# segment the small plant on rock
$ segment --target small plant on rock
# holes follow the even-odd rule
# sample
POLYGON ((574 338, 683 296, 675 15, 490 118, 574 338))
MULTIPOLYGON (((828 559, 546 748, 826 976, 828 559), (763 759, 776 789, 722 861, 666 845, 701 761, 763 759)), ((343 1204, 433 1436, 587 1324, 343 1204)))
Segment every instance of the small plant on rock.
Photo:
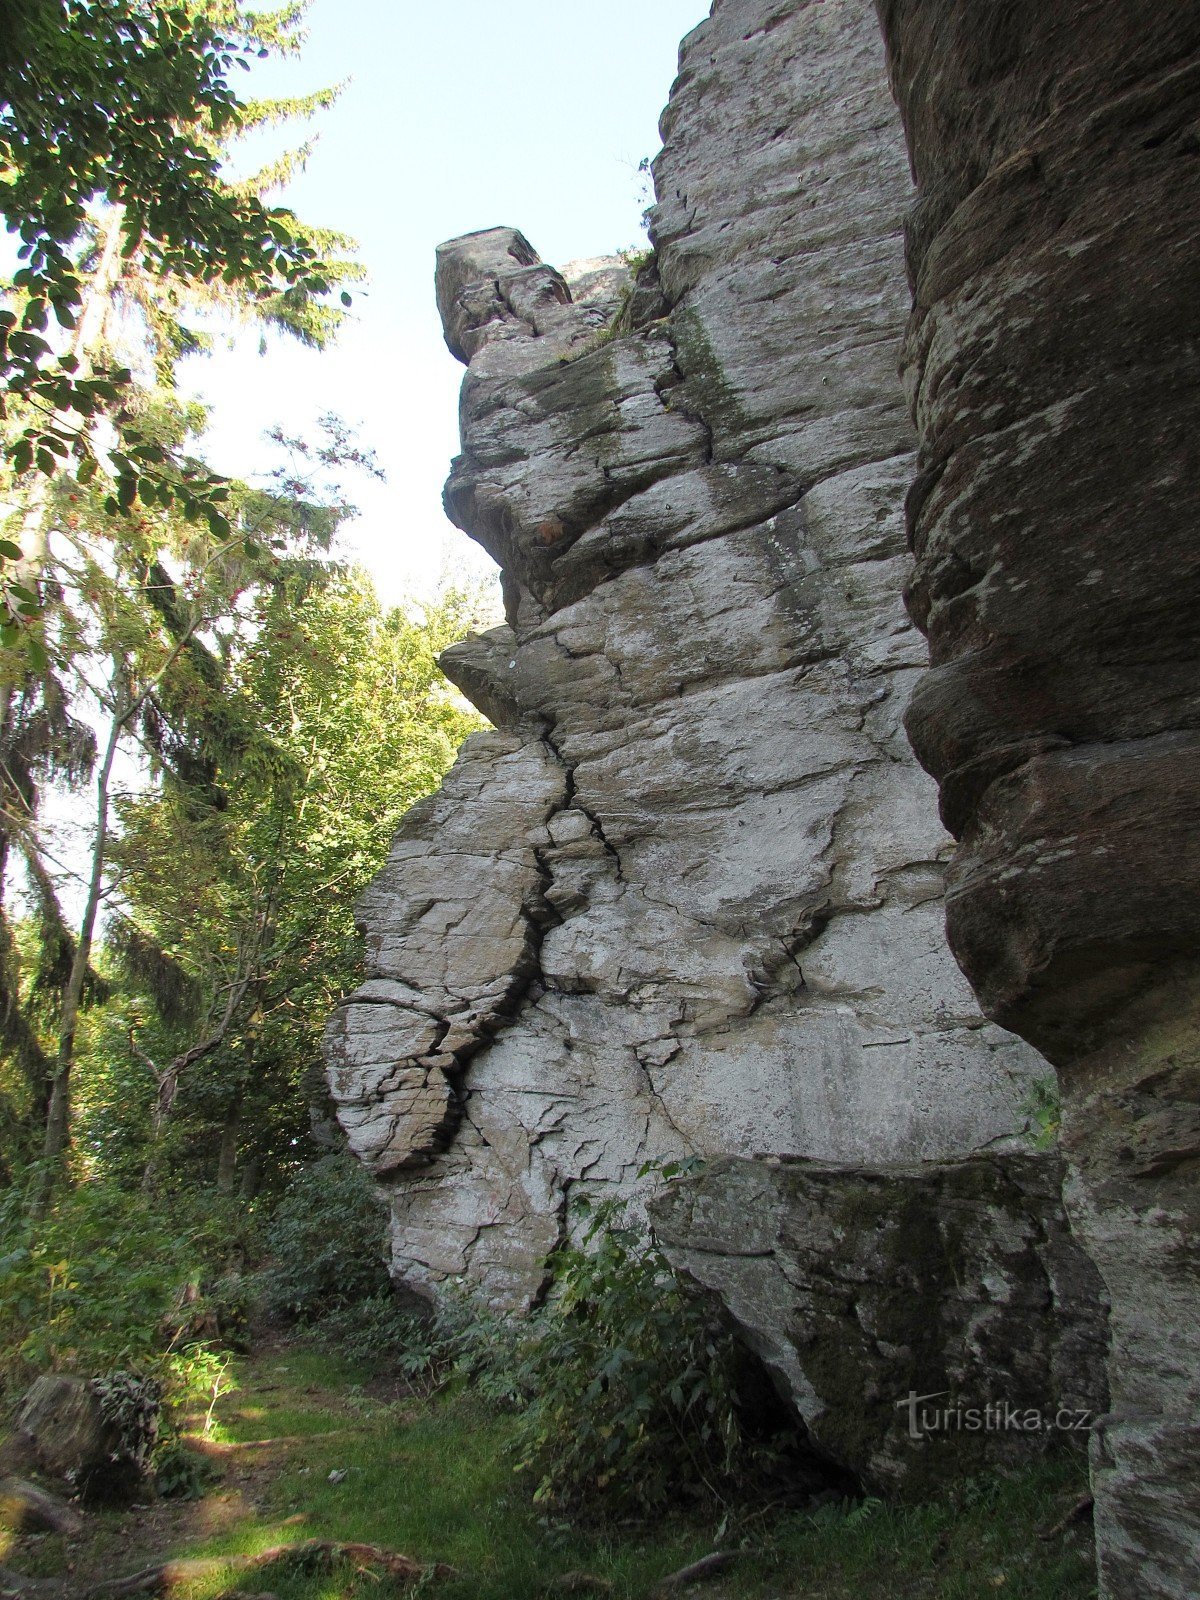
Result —
POLYGON ((1026 1133, 1036 1149, 1045 1150, 1054 1148, 1058 1141, 1061 1125, 1061 1102, 1057 1083, 1055 1079, 1049 1077, 1034 1080, 1020 1109, 1026 1120, 1026 1133))

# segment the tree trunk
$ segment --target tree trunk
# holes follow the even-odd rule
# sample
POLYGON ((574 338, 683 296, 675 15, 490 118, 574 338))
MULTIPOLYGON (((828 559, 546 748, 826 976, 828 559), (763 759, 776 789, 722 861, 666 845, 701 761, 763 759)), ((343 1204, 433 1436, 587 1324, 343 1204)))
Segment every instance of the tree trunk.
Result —
POLYGON ((62 1002, 58 1032, 58 1044, 43 1146, 45 1169, 42 1193, 43 1202, 58 1180, 69 1141, 70 1111, 70 1080, 74 1057, 76 1029, 90 958, 98 909, 102 897, 109 824, 109 783, 120 734, 128 716, 114 713, 97 782, 97 817, 88 887, 75 953, 62 1002))
POLYGON ((240 1093, 229 1108, 224 1121, 219 1152, 216 1185, 219 1193, 232 1195, 235 1189, 238 1143, 241 1121, 241 1098, 240 1093))

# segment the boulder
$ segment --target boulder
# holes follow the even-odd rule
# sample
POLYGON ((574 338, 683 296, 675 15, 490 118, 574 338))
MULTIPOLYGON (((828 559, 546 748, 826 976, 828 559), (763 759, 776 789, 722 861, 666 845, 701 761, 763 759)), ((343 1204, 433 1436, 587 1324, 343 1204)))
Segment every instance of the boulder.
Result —
POLYGON ((1071 1235, 1061 1202, 1062 1163, 1055 1155, 1031 1153, 890 1166, 833 1165, 796 1159, 712 1161, 697 1175, 675 1181, 649 1206, 659 1241, 671 1263, 719 1301, 802 1419, 813 1445, 873 1493, 920 1499, 969 1473, 1017 1463, 1059 1446, 1086 1451, 1091 1429, 1106 1410, 1107 1319, 1097 1272, 1071 1235))

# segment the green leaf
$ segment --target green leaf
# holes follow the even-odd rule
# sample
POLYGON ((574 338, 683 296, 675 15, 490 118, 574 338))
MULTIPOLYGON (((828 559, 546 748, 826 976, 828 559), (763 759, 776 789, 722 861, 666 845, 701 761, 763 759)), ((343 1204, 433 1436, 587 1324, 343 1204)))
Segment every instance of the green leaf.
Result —
POLYGON ((10 560, 19 560, 23 554, 21 548, 12 541, 6 538, 0 538, 0 556, 10 560))

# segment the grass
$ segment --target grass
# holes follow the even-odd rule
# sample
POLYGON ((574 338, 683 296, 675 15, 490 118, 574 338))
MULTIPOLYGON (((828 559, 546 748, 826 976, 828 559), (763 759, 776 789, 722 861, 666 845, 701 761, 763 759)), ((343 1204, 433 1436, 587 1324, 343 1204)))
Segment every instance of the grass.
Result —
MULTIPOLYGON (((744 1516, 736 1529, 694 1522, 599 1529, 541 1516, 514 1475, 506 1450, 512 1419, 482 1407, 467 1393, 425 1400, 388 1394, 359 1369, 325 1353, 289 1344, 240 1361, 234 1388, 217 1401, 212 1429, 202 1443, 213 1472, 199 1499, 189 1503, 161 1501, 130 1512, 94 1511, 84 1537, 69 1546, 54 1536, 18 1540, 5 1561, 28 1574, 65 1578, 64 1593, 85 1594, 94 1582, 169 1558, 231 1557, 310 1538, 381 1545, 425 1563, 448 1562, 459 1574, 430 1584, 441 1600, 523 1600, 573 1590, 564 1575, 586 1573, 604 1582, 590 1591, 626 1600, 647 1596, 664 1576, 716 1548, 749 1547, 736 1566, 697 1594, 714 1600, 969 1600, 998 1594, 1012 1600, 1085 1600, 1094 1593, 1087 1524, 1043 1538, 1080 1495, 1082 1470, 1074 1461, 1045 1462, 1010 1480, 968 1480, 946 1501, 915 1508, 888 1508, 872 1502, 774 1518, 744 1516)), ((348 1564, 329 1570, 211 1571, 171 1591, 184 1600, 209 1600, 234 1588, 295 1600, 392 1600, 396 1585, 348 1564)))

